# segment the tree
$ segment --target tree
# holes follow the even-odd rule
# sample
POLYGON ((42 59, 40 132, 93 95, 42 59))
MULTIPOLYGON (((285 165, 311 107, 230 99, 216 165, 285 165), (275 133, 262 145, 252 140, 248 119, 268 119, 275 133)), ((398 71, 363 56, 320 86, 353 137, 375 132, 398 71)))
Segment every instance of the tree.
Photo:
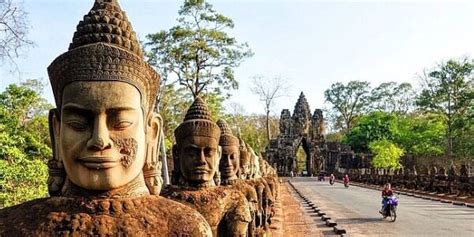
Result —
POLYGON ((265 77, 258 75, 260 76, 254 76, 252 83, 251 91, 258 96, 260 100, 264 103, 265 112, 266 116, 266 129, 267 139, 270 140, 271 138, 270 121, 270 113, 276 99, 285 96, 288 88, 284 79, 280 76, 269 79, 263 78, 265 77))
MULTIPOLYGON (((236 113, 232 114, 227 114, 222 117, 229 123, 229 124, 233 131, 234 135, 239 136, 248 144, 258 153, 263 152, 265 148, 269 141, 266 135, 266 116, 257 114, 245 115, 241 113, 236 113)), ((270 116, 270 129, 277 130, 279 125, 279 118, 275 116, 270 116)))
POLYGON ((147 35, 146 37, 148 41, 144 46, 150 50, 145 54, 148 56, 150 64, 155 66, 161 74, 167 78, 172 74, 177 80, 180 85, 185 87, 190 92, 194 98, 204 92, 222 94, 222 89, 227 90, 238 88, 238 83, 234 76, 233 68, 238 67, 243 60, 253 55, 247 44, 248 43, 238 43, 235 38, 228 35, 225 31, 234 27, 233 20, 215 11, 212 6, 204 0, 185 0, 179 11, 178 25, 173 27, 169 30, 147 35))
POLYGON ((46 196, 47 192, 46 184, 47 172, 47 168, 46 163, 48 158, 52 156, 52 152, 50 148, 49 132, 46 111, 52 106, 43 104, 44 100, 31 88, 26 85, 17 85, 13 84, 8 86, 4 92, 0 93, 0 208, 20 203, 32 199, 46 196), (38 108, 44 108, 40 111, 38 108))
POLYGON ((385 140, 395 144, 401 148, 407 153, 422 157, 438 156, 444 152, 443 137, 445 127, 441 117, 436 114, 424 114, 414 113, 407 115, 403 115, 396 113, 391 113, 376 111, 359 117, 353 128, 344 136, 343 142, 351 146, 352 149, 358 152, 365 152, 369 151, 369 144, 376 141, 385 140))
POLYGON ((404 154, 404 150, 393 143, 387 140, 383 139, 384 140, 380 140, 374 141, 369 144, 370 151, 375 155, 372 160, 372 163, 375 168, 382 168, 389 169, 391 168, 396 169, 402 167, 399 161, 401 156, 404 154))
POLYGON ((15 64, 15 60, 20 54, 21 50, 33 45, 33 42, 27 39, 28 27, 27 19, 27 15, 20 3, 14 3, 13 0, 0 0, 0 62, 8 61, 15 64))
POLYGON ((342 118, 343 126, 345 127, 341 128, 346 132, 349 131, 352 127, 356 117, 360 115, 363 111, 367 110, 369 94, 370 85, 368 82, 360 81, 351 81, 345 85, 339 82, 332 84, 331 87, 324 92, 325 97, 326 101, 332 104, 332 108, 336 113, 336 117, 342 118))
POLYGON ((444 140, 445 125, 441 116, 437 114, 429 113, 423 114, 417 113, 413 113, 407 116, 402 116, 398 115, 396 119, 390 128, 393 139, 394 142, 403 148, 406 152, 419 157, 430 157, 442 155, 445 151, 444 140))
POLYGON ((361 116, 350 131, 346 133, 343 142, 351 147, 354 151, 359 152, 368 152, 369 144, 372 142, 385 139, 392 141, 394 137, 392 130, 395 122, 397 118, 394 114, 383 112, 376 111, 365 115, 361 116))
POLYGON ((447 143, 447 147, 446 152, 449 157, 453 157, 454 153, 455 147, 459 146, 463 146, 463 142, 458 135, 465 135, 464 132, 469 131, 468 127, 472 126, 472 119, 471 115, 474 104, 474 84, 473 73, 474 65, 471 60, 465 58, 460 60, 449 60, 445 63, 441 63, 435 68, 425 72, 421 78, 423 83, 423 88, 416 101, 416 103, 422 111, 429 112, 433 112, 442 115, 446 126, 446 130, 445 134, 447 143))
POLYGON ((410 109, 415 96, 413 89, 410 83, 386 82, 388 83, 382 83, 371 91, 371 95, 369 100, 371 107, 375 110, 383 111, 388 112, 394 112, 402 114, 406 114, 410 109))

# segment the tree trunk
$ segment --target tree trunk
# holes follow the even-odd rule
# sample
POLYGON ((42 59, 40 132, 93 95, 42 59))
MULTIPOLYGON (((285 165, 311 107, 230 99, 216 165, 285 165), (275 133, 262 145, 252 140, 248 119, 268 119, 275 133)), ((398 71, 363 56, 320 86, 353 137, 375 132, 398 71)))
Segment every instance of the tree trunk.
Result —
POLYGON ((269 142, 271 138, 270 128, 269 119, 269 115, 270 111, 268 109, 266 112, 266 122, 267 138, 269 142))

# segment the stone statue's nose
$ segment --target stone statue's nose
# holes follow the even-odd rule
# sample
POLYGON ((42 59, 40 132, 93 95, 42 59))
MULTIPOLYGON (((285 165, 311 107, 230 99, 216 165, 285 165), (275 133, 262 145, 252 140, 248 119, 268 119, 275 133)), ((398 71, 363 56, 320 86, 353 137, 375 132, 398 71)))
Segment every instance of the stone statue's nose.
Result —
POLYGON ((90 139, 87 144, 88 148, 94 150, 102 150, 107 149, 111 147, 111 144, 103 141, 105 140, 99 137, 94 137, 90 139))
POLYGON ((111 148, 112 146, 107 125, 105 122, 98 118, 95 122, 94 127, 94 129, 91 137, 87 143, 87 148, 95 151, 99 151, 111 148))
POLYGON ((196 161, 197 165, 204 165, 206 164, 206 160, 205 151, 203 150, 201 150, 198 156, 197 163, 196 161))

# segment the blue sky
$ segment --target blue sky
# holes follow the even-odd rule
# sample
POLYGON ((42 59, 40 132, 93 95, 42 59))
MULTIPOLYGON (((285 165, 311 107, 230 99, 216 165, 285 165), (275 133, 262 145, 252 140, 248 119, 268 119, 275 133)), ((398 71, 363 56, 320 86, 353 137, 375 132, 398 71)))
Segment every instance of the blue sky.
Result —
MULTIPOLYGON (((474 57, 474 1, 359 1, 247 0, 210 0, 215 9, 234 20, 235 26, 231 34, 241 42, 248 42, 255 54, 252 58, 246 60, 236 71, 236 78, 240 83, 240 89, 234 92, 229 102, 236 102, 242 105, 248 113, 263 113, 263 106, 250 91, 251 77, 258 74, 270 77, 281 76, 286 77, 290 85, 289 96, 278 100, 273 112, 278 115, 284 107, 292 110, 300 92, 304 92, 312 110, 325 107, 323 93, 332 83, 354 80, 366 80, 376 85, 382 82, 392 81, 409 82, 417 86, 417 74, 443 60, 465 56, 474 57)), ((77 24, 92 6, 93 0, 25 0, 24 4, 31 24, 30 37, 37 45, 17 62, 22 72, 20 76, 9 73, 6 66, 0 68, 0 90, 10 83, 29 78, 43 78, 48 82, 46 69, 55 57, 66 51, 77 24)), ((142 39, 147 34, 170 28, 176 23, 177 13, 181 1, 167 0, 120 0, 121 6, 127 13, 138 36, 142 39)), ((52 94, 49 86, 45 91, 45 96, 52 102, 52 94)))

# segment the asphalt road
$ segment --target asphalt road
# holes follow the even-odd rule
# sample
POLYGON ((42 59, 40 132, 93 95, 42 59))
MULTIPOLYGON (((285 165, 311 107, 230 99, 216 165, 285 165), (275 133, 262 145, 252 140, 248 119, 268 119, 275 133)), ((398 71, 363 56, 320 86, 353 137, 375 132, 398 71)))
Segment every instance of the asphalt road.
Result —
POLYGON ((448 236, 452 237, 465 236, 474 237, 474 208, 465 207, 448 204, 401 195, 399 197, 399 205, 397 211, 397 220, 393 223, 387 220, 382 219, 382 217, 378 212, 381 207, 381 192, 375 190, 351 186, 347 190, 341 183, 335 183, 333 187, 327 182, 319 182, 314 178, 303 177, 290 179, 291 181, 298 190, 315 204, 339 225, 344 227, 348 233, 347 236, 448 236))

